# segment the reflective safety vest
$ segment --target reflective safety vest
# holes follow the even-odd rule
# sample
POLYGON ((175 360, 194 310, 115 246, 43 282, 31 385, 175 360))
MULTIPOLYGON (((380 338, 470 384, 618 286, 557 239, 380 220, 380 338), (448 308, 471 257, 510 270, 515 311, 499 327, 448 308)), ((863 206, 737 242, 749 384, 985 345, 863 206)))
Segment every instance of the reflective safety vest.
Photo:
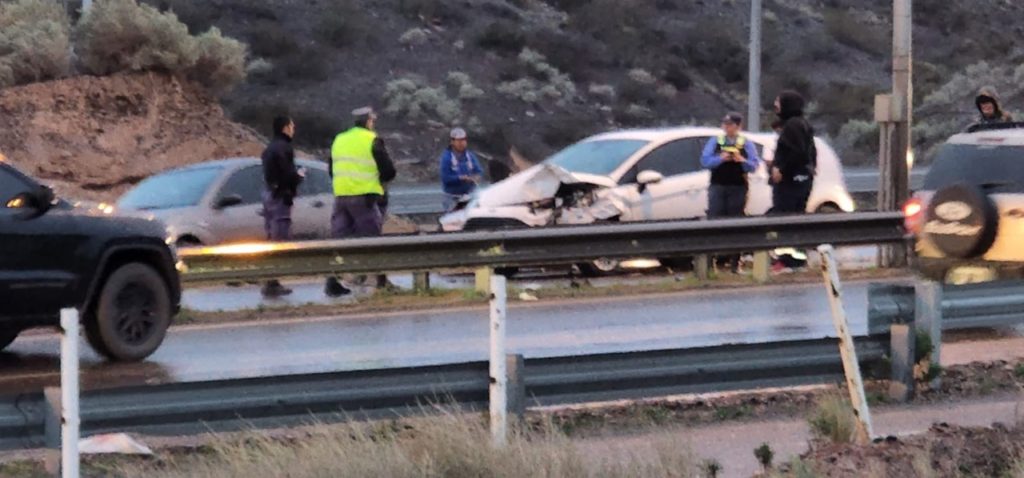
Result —
POLYGON ((333 142, 331 150, 334 196, 358 196, 372 194, 383 195, 384 191, 379 178, 379 172, 372 151, 373 144, 377 136, 374 132, 364 128, 355 127, 338 135, 333 142))
MULTIPOLYGON (((736 140, 735 144, 733 145, 743 157, 747 156, 745 149, 745 144, 746 140, 744 136, 739 135, 736 140)), ((727 147, 727 137, 724 135, 719 135, 717 142, 718 146, 718 150, 721 151, 727 147)))

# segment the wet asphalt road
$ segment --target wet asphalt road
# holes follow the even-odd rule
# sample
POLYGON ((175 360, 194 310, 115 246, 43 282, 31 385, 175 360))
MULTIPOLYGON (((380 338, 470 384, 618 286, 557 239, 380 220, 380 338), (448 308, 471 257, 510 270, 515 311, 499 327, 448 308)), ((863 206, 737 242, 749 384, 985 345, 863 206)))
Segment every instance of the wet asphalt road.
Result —
MULTIPOLYGON (((437 364, 485 360, 488 352, 487 310, 483 308, 420 312, 392 313, 292 321, 179 327, 171 330, 161 349, 143 364, 112 364, 102 361, 83 343, 83 387, 90 388, 118 385, 209 380, 275 375, 437 364)), ((598 299, 579 302, 547 302, 512 305, 509 314, 509 352, 535 357, 617 352, 817 338, 834 335, 823 285, 811 284, 714 291, 698 291, 639 298, 598 299)), ((42 384, 56 384, 59 350, 57 335, 48 333, 21 336, 0 358, 0 394, 37 390, 42 384)), ((846 284, 846 304, 853 334, 866 333, 867 282, 846 284)))

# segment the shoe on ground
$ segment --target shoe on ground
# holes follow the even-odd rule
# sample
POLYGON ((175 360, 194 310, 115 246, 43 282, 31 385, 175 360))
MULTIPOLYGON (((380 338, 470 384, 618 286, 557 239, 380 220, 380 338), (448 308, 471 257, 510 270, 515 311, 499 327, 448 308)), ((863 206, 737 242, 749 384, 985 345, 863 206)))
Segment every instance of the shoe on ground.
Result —
POLYGON ((331 277, 326 280, 324 292, 329 297, 336 298, 351 294, 352 290, 346 287, 335 277, 331 277))
POLYGON ((285 287, 275 280, 266 282, 261 291, 261 293, 264 298, 278 298, 289 295, 293 292, 292 289, 285 287))
POLYGON ((794 272, 794 270, 786 265, 783 261, 774 261, 771 268, 771 273, 774 275, 790 274, 794 272))

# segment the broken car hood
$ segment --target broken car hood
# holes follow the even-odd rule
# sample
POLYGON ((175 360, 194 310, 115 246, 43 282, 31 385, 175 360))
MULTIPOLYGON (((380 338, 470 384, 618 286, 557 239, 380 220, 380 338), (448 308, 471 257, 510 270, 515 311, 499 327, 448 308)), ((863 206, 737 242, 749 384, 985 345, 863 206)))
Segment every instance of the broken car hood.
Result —
POLYGON ((612 188, 616 186, 615 182, 608 177, 578 173, 571 173, 560 167, 546 163, 541 163, 495 184, 480 192, 478 196, 478 206, 483 207, 500 207, 527 204, 532 202, 554 198, 563 185, 577 185, 586 187, 605 188, 612 188))

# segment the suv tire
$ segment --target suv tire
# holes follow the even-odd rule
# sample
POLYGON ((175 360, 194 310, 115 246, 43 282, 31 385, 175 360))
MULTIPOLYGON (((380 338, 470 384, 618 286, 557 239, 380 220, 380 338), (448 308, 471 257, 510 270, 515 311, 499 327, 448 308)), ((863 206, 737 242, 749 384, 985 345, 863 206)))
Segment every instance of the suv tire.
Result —
POLYGON ((956 184, 937 191, 930 202, 925 221, 924 232, 938 249, 949 257, 960 259, 967 259, 982 256, 991 248, 995 241, 998 229, 999 215, 997 207, 989 196, 978 187, 966 184, 956 184))
POLYGON ((171 320, 171 294, 169 288, 160 274, 148 265, 140 263, 129 263, 118 268, 107 278, 101 289, 94 315, 87 319, 85 325, 86 335, 90 345, 100 354, 117 361, 139 361, 153 353, 162 343, 171 320))

